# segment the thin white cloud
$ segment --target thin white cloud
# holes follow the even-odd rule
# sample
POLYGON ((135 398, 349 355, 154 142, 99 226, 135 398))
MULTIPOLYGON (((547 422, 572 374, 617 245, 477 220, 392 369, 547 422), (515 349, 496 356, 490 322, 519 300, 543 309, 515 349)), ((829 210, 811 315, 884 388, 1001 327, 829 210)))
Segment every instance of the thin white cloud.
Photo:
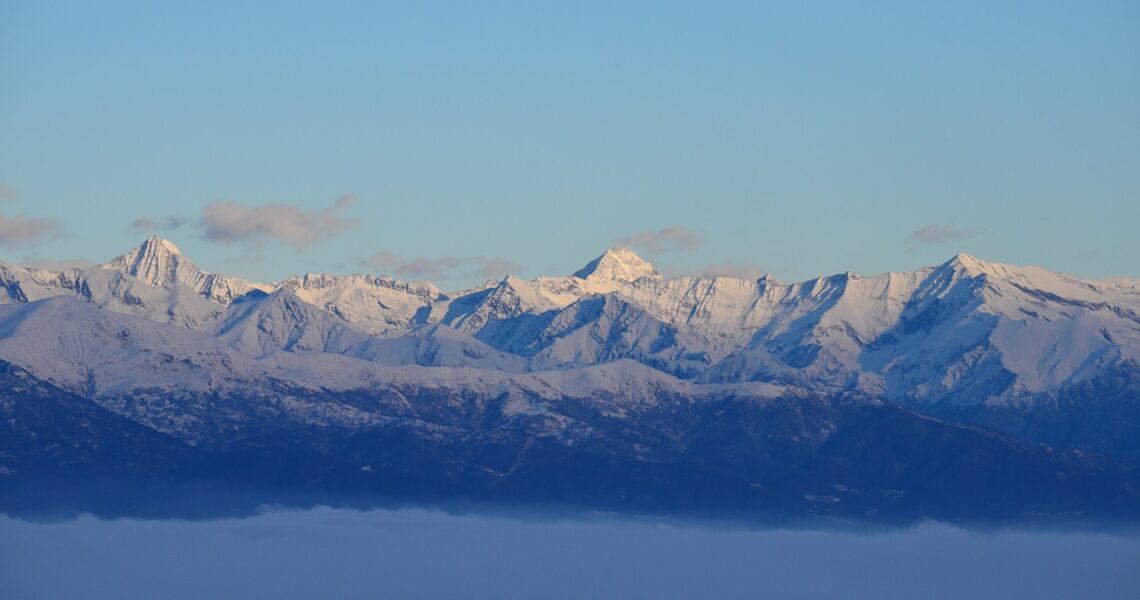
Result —
POLYGON ((699 236, 680 225, 673 225, 657 231, 642 232, 616 240, 616 245, 632 247, 650 254, 660 254, 678 251, 694 249, 700 246, 702 240, 699 236))
POLYGON ((418 279, 445 279, 475 277, 488 278, 496 278, 520 270, 520 264, 505 259, 480 256, 460 257, 444 257, 434 259, 419 257, 407 260, 400 256, 389 252, 378 252, 363 262, 366 266, 402 277, 418 279))
POLYGON ((985 229, 978 228, 972 229, 963 229, 951 224, 946 223, 942 224, 930 224, 922 227, 913 232, 908 241, 913 244, 939 244, 973 238, 987 233, 985 229))
POLYGON ((15 200, 16 194, 14 189, 4 184, 0 184, 0 202, 6 201, 10 201, 15 200))
POLYGON ((254 206, 248 206, 233 202, 218 202, 209 204, 204 210, 200 223, 203 228, 202 237, 207 240, 224 243, 256 242, 274 240, 297 246, 306 246, 323 241, 338 234, 353 225, 353 220, 344 217, 344 213, 356 202, 356 198, 350 195, 338 198, 331 208, 321 211, 307 211, 294 204, 270 203, 254 206))
POLYGON ((188 222, 186 218, 173 216, 160 219, 154 219, 146 217, 141 217, 135 220, 128 226, 128 230, 133 231, 153 232, 158 231, 172 231, 180 228, 188 222))
POLYGON ((23 215, 15 215, 10 217, 0 214, 0 247, 30 246, 59 236, 62 232, 62 225, 56 219, 30 217, 23 215))

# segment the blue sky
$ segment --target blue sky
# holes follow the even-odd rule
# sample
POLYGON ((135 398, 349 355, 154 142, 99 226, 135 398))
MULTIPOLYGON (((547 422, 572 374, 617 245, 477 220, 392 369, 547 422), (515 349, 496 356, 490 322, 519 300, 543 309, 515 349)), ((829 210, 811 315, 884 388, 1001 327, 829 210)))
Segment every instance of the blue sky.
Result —
POLYGON ((570 273, 611 244, 626 239, 667 273, 764 271, 789 281, 842 271, 873 273, 935 264, 962 250, 995 261, 1041 265, 1086 277, 1140 276, 1140 5, 1134 2, 784 3, 248 3, 0 2, 0 260, 20 262, 110 258, 154 231, 173 240, 202 267, 268 281, 304 271, 391 272, 410 280, 424 275, 455 288, 507 268, 524 276, 570 273))

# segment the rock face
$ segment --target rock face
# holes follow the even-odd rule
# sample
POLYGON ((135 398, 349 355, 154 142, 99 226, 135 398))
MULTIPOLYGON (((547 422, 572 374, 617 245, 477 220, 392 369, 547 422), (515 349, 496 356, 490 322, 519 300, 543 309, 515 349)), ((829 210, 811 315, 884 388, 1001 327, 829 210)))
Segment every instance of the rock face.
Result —
POLYGON ((96 267, 55 272, 0 264, 0 356, 8 385, 0 394, 17 433, 0 459, 4 485, 50 475, 74 458, 34 441, 51 437, 53 410, 61 423, 100 423, 98 432, 71 431, 72 448, 99 445, 115 430, 146 431, 117 446, 124 456, 88 460, 137 465, 133 474, 149 473, 147 447, 175 482, 191 476, 220 482, 252 476, 229 471, 222 457, 236 453, 288 490, 292 471, 316 488, 366 490, 391 483, 384 491, 573 502, 591 505, 762 510, 894 515, 1140 510, 1131 460, 1140 458, 1140 294, 1134 282, 1081 280, 1037 268, 992 264, 964 254, 920 271, 863 277, 850 273, 787 285, 770 278, 665 278, 629 249, 611 249, 573 275, 523 280, 512 276, 472 289, 448 294, 425 282, 406 283, 374 275, 306 275, 264 285, 200 270, 168 241, 152 236, 135 249, 96 267), (936 481, 923 474, 935 463, 946 476, 936 481))

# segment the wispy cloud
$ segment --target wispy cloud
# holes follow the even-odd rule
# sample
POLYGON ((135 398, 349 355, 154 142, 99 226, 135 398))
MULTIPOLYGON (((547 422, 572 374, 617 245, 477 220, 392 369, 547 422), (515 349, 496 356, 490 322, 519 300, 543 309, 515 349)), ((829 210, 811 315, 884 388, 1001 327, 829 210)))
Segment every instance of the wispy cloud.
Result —
POLYGON ((362 262, 371 268, 388 272, 401 277, 420 279, 445 279, 475 277, 488 278, 496 278, 520 270, 520 265, 510 260, 480 256, 431 258, 419 257, 408 260, 398 255, 388 252, 378 252, 362 262))
POLYGON ((914 231, 907 241, 912 244, 937 244, 973 238, 988 233, 985 229, 980 228, 968 229, 963 229, 951 224, 929 224, 914 231))
POLYGON ((188 222, 186 218, 173 216, 160 219, 154 219, 146 217, 141 217, 135 220, 128 226, 128 230, 133 231, 153 232, 158 231, 172 231, 180 228, 188 222))
POLYGON ((0 214, 0 247, 30 246, 61 235, 63 228, 59 221, 54 219, 30 217, 23 215, 5 216, 0 214))
POLYGON ((0 202, 6 201, 10 201, 15 200, 16 194, 14 189, 4 184, 0 184, 0 202))
POLYGON ((352 221, 343 215, 357 201, 353 195, 339 197, 330 208, 322 211, 307 211, 294 204, 272 203, 250 206, 232 202, 219 202, 206 205, 200 222, 203 228, 202 237, 208 240, 223 243, 256 242, 270 240, 276 240, 296 246, 304 246, 323 241, 354 225, 352 221))
POLYGON ((615 245, 632 247, 650 254, 660 254, 678 251, 695 249, 701 245, 701 237, 680 225, 674 225, 657 231, 640 232, 617 240, 615 245))

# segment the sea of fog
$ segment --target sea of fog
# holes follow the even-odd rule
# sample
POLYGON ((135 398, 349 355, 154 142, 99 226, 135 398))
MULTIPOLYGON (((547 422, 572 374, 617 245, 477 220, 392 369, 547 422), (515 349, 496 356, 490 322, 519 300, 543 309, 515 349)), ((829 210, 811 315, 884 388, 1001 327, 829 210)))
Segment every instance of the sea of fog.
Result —
POLYGON ((0 517, 0 598, 59 599, 343 598, 622 598, 925 598, 1140 598, 1140 538, 1113 534, 1006 531, 981 533, 935 523, 877 534, 811 530, 750 530, 605 518, 529 519, 448 514, 426 510, 358 511, 322 508, 302 511, 275 511, 248 518, 207 521, 100 520, 89 516, 47 525, 0 517))

